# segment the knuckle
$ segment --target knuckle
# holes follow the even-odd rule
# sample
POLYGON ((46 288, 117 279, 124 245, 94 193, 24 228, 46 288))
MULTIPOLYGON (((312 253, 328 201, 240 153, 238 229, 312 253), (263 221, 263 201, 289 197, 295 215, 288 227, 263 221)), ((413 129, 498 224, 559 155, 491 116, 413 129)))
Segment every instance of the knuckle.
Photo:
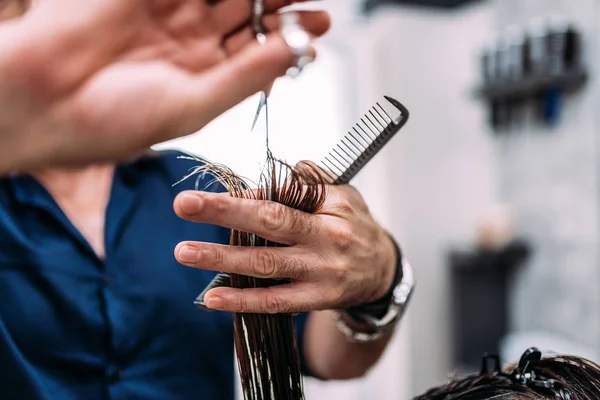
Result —
POLYGON ((358 273, 352 266, 349 259, 345 257, 338 257, 337 259, 332 261, 328 268, 326 278, 323 280, 327 281, 328 288, 326 294, 327 303, 339 307, 347 304, 347 299, 353 297, 357 292, 357 284, 359 284, 358 290, 363 281, 362 276, 361 278, 362 273, 358 273))
POLYGON ((248 310, 248 306, 247 299, 243 296, 238 296, 234 301, 236 311, 241 313, 245 312, 248 310))
POLYGON ((355 214, 355 208, 347 198, 342 198, 336 203, 335 207, 338 213, 342 215, 351 215, 355 214))
POLYGON ((349 274, 348 269, 345 264, 342 262, 332 269, 330 275, 330 276, 334 283, 336 287, 344 286, 342 285, 348 280, 348 276, 349 274))
POLYGON ((285 312, 285 302, 283 298, 279 295, 275 294, 271 294, 266 296, 264 300, 263 308, 266 313, 273 314, 281 313, 285 312))
POLYGON ((354 244, 355 240, 355 236, 353 230, 349 226, 343 225, 334 230, 332 234, 333 241, 337 249, 343 252, 348 252, 354 244))
POLYGON ((277 262, 277 258, 273 252, 268 250, 262 249, 257 249, 251 253, 251 258, 250 262, 254 273, 256 277, 270 278, 275 277, 276 271, 277 262))
POLYGON ((285 215, 284 210, 282 206, 276 203, 270 202, 265 202, 259 209, 259 221, 266 229, 271 230, 280 230, 283 226, 285 222, 285 215))
POLYGON ((315 233, 315 226, 313 218, 308 217, 297 210, 295 210, 291 213, 290 220, 290 234, 297 236, 306 236, 315 233))
POLYGON ((214 198, 214 208, 215 212, 219 214, 223 214, 227 213, 230 208, 230 198, 227 196, 223 196, 219 195, 214 198))
POLYGON ((286 277, 293 280, 297 280, 302 281, 307 279, 309 275, 309 267, 307 263, 301 259, 297 257, 290 257, 285 259, 282 263, 282 267, 285 272, 286 277))
POLYGON ((225 262, 225 255, 223 251, 218 249, 206 249, 201 252, 201 260, 205 260, 212 264, 213 268, 219 268, 223 266, 225 262))

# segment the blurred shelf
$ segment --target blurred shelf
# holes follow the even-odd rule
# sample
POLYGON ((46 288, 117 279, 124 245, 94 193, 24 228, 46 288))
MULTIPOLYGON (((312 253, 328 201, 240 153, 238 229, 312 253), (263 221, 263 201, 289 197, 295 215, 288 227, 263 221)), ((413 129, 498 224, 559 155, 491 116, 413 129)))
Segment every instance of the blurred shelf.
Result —
POLYGON ((520 99, 538 96, 546 91, 556 89, 566 92, 572 92, 582 87, 588 81, 588 75, 586 71, 579 69, 560 74, 552 74, 528 77, 519 81, 510 81, 498 84, 479 87, 474 91, 477 97, 486 99, 490 101, 513 99, 520 99))
POLYGON ((471 3, 480 2, 484 0, 365 0, 364 5, 364 11, 368 13, 383 5, 410 5, 425 6, 429 7, 449 9, 471 3))

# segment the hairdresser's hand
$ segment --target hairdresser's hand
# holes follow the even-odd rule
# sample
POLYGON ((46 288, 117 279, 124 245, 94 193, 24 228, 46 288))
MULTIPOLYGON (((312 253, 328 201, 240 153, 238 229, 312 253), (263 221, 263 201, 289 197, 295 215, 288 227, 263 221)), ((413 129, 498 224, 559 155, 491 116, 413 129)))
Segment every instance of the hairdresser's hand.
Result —
POLYGON ((291 278, 293 283, 264 289, 247 289, 217 288, 208 292, 205 298, 208 307, 220 310, 236 312, 280 313, 343 308, 377 300, 383 297, 392 285, 396 262, 395 248, 390 238, 374 220, 360 194, 350 187, 328 187, 327 199, 319 214, 303 213, 276 203, 235 198, 228 195, 202 192, 184 192, 177 197, 174 204, 175 211, 182 218, 197 222, 214 224, 249 232, 254 232, 267 239, 291 246, 281 248, 237 247, 195 242, 180 242, 175 251, 176 257, 181 264, 202 269, 227 272, 265 278, 291 278))
MULTIPOLYGON (((293 64, 295 58, 277 32, 279 21, 276 11, 298 0, 265 0, 266 15, 263 21, 270 33, 264 46, 257 43, 250 27, 251 0, 41 0, 22 17, 1 23, 0 31, 0 175, 16 168, 25 169, 52 164, 85 163, 108 159, 119 159, 158 142, 195 132, 222 113, 251 95, 267 87, 293 64)), ((301 22, 315 36, 323 34, 329 27, 328 15, 322 12, 304 12, 301 22)))

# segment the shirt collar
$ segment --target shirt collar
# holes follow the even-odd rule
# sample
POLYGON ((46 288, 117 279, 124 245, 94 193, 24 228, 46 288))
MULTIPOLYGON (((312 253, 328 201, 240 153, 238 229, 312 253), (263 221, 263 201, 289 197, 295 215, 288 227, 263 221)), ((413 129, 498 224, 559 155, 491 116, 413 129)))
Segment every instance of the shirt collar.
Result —
MULTIPOLYGON (((27 173, 16 171, 10 174, 8 178, 14 197, 19 204, 35 206, 46 206, 51 197, 47 191, 37 180, 27 173)), ((159 164, 158 162, 160 153, 152 150, 147 150, 123 162, 119 163, 115 171, 115 180, 119 177, 126 186, 132 186, 138 183, 143 169, 159 164)))

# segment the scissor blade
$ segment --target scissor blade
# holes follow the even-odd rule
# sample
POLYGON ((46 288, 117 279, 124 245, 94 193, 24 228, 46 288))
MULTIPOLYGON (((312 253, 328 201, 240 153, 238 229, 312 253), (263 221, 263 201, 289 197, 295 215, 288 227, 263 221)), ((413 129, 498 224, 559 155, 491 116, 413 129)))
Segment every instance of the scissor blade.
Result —
POLYGON ((265 106, 267 102, 267 96, 265 92, 261 92, 261 97, 257 108, 252 126, 251 131, 253 131, 263 108, 265 106))

